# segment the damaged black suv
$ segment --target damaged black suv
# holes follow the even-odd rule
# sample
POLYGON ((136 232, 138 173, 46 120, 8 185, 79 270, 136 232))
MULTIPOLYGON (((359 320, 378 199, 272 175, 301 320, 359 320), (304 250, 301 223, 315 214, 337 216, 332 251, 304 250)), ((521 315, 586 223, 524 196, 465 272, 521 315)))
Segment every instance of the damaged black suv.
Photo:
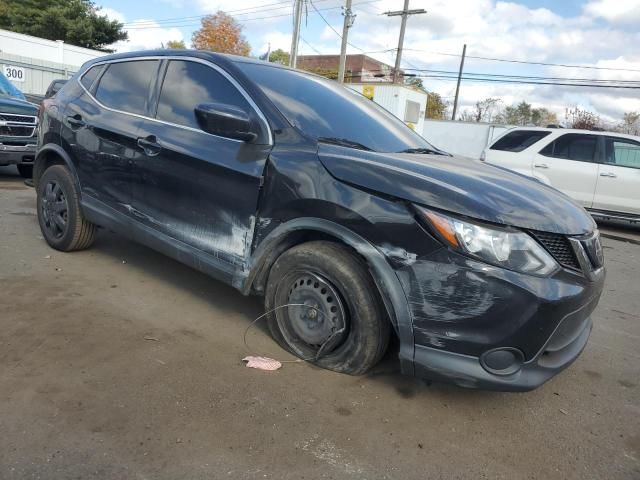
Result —
POLYGON ((465 386, 501 390, 528 390, 540 385, 574 361, 586 345, 592 326, 591 315, 601 295, 605 274, 598 230, 585 210, 558 191, 508 171, 476 161, 452 157, 434 147, 375 103, 335 82, 273 64, 206 52, 161 50, 107 56, 87 62, 53 99, 44 100, 34 176, 38 199, 38 218, 45 240, 54 248, 68 252, 89 247, 101 225, 157 250, 250 294, 264 294, 271 332, 278 343, 296 355, 331 370, 362 375, 381 359, 391 335, 397 335, 402 372, 465 386))

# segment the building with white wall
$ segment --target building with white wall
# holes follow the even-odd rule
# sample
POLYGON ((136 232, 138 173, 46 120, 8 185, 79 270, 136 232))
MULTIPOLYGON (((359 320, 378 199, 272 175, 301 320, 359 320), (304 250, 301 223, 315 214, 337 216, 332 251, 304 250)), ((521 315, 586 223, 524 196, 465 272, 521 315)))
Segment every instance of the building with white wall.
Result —
POLYGON ((3 74, 23 93, 41 95, 45 93, 47 87, 52 80, 62 78, 67 78, 74 74, 84 62, 106 54, 104 52, 83 48, 68 44, 62 41, 53 41, 0 29, 0 62, 3 74))
POLYGON ((407 86, 398 84, 386 83, 345 83, 344 85, 366 96, 390 112, 419 133, 423 131, 424 120, 428 95, 424 91, 407 86))

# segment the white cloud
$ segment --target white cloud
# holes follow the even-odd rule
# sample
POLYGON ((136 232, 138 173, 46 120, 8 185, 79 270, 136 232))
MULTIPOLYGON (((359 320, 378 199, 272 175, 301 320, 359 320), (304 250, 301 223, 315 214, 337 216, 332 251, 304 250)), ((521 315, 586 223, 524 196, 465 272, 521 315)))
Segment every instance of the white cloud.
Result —
MULTIPOLYGON (((160 48, 170 40, 184 40, 183 33, 177 28, 162 28, 156 21, 145 19, 135 19, 125 28, 129 37, 127 41, 123 41, 117 42, 111 46, 118 52, 122 52, 160 48), (151 28, 135 28, 140 26, 149 27, 151 28)), ((107 15, 108 18, 124 23, 127 21, 124 15, 119 11, 109 8, 102 8, 101 13, 107 15)))
POLYGON ((586 14, 598 18, 602 18, 613 24, 629 25, 633 25, 637 26, 640 21, 640 0, 595 0, 587 3, 584 10, 586 14))

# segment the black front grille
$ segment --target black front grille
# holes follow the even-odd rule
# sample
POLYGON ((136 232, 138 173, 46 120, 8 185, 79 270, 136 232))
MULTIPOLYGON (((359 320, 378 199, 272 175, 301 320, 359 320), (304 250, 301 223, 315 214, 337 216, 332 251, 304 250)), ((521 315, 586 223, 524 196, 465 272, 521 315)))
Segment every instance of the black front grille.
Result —
POLYGON ((14 114, 4 113, 0 113, 0 120, 10 122, 14 122, 31 124, 35 124, 35 116, 27 116, 14 114))
POLYGON ((26 137, 30 137, 34 134, 35 127, 31 126, 0 126, 0 136, 26 137))
POLYGON ((535 237, 554 258, 562 265, 570 269, 580 270, 580 266, 570 242, 565 235, 542 232, 532 232, 535 237))

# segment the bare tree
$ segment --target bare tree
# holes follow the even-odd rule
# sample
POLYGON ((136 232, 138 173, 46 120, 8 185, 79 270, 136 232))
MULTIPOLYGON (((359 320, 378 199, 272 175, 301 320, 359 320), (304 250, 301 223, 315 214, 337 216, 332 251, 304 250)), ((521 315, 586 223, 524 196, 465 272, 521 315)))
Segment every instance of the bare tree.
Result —
POLYGON ((603 124, 602 121, 598 115, 594 113, 575 107, 571 109, 566 109, 565 118, 565 123, 568 128, 592 130, 602 129, 603 124))
POLYGON ((623 121, 619 124, 617 129, 622 133, 633 135, 640 135, 640 112, 625 112, 623 116, 623 121))

